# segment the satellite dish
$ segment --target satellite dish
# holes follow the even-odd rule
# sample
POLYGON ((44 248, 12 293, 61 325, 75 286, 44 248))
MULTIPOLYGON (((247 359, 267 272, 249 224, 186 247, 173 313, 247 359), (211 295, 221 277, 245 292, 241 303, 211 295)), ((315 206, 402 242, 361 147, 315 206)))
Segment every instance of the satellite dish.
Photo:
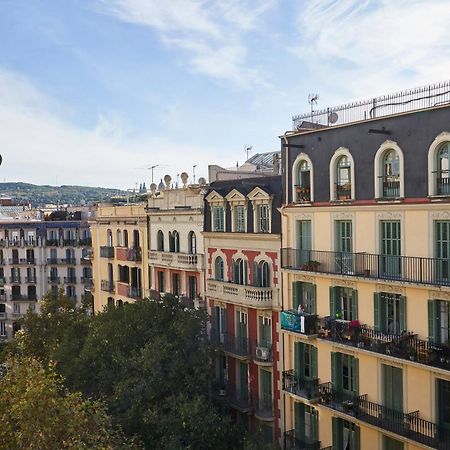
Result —
POLYGON ((337 122, 338 118, 338 114, 335 112, 331 112, 328 116, 328 122, 331 124, 333 124, 337 122))

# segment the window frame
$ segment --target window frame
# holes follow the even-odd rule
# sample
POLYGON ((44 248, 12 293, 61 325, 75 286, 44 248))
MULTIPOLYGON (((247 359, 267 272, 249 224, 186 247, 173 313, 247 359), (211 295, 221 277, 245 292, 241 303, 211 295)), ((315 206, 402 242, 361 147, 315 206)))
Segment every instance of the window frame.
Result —
POLYGON ((300 153, 297 157, 292 167, 292 203, 312 203, 314 200, 314 185, 313 181, 314 177, 314 168, 311 160, 309 156, 304 153, 300 153), (309 168, 309 186, 303 186, 301 172, 302 174, 301 167, 303 163, 307 164, 309 168), (303 195, 306 197, 302 199, 298 198, 298 195, 303 195), (306 191, 304 191, 305 188, 310 188, 306 191))
POLYGON ((329 171, 330 187, 330 201, 350 201, 355 200, 355 166, 353 158, 349 150, 345 147, 341 147, 335 151, 330 161, 329 171), (340 199, 337 194, 338 178, 338 166, 340 160, 344 157, 346 157, 348 161, 349 174, 350 192, 350 197, 345 199, 340 199))
POLYGON ((401 199, 405 197, 404 186, 404 157, 403 152, 400 147, 396 142, 389 140, 385 140, 381 145, 376 152, 374 160, 374 185, 375 199, 385 201, 401 199), (398 195, 392 196, 383 196, 383 189, 384 165, 385 157, 392 151, 394 151, 398 157, 398 183, 399 181, 398 195))

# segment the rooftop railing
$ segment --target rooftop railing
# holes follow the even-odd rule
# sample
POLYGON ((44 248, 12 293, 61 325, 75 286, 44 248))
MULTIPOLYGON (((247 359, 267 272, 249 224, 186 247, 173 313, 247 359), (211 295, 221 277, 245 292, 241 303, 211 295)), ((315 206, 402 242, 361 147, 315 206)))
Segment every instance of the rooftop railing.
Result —
POLYGON ((327 108, 299 115, 293 116, 293 130, 298 130, 303 122, 307 122, 309 128, 321 128, 347 124, 409 112, 444 105, 450 103, 450 80, 442 82, 364 100, 327 108))

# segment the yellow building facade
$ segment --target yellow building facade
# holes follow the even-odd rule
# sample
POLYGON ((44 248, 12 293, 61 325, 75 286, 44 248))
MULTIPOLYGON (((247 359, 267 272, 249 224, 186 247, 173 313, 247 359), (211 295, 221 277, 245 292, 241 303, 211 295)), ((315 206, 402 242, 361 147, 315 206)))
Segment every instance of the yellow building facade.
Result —
POLYGON ((90 223, 91 228, 93 247, 94 308, 96 312, 100 311, 107 305, 119 305, 125 301, 131 302, 149 296, 149 280, 147 239, 147 222, 146 203, 119 206, 103 205, 98 207, 96 220, 90 223))
MULTIPOLYGON (((421 448, 450 449, 450 350, 449 346, 450 276, 450 192, 448 188, 450 137, 450 108, 446 106, 407 111, 368 119, 368 114, 353 123, 323 124, 297 123, 297 131, 282 137, 285 199, 282 209, 282 247, 283 309, 281 316, 283 359, 282 393, 285 448, 349 450, 413 450, 421 448)), ((430 86, 431 95, 441 98, 441 92, 430 86)))

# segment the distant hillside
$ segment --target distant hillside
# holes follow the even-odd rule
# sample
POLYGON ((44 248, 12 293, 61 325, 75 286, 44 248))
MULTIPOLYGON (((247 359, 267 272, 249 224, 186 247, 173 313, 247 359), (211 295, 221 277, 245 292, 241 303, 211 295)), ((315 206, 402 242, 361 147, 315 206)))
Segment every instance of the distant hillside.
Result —
POLYGON ((111 197, 122 196, 126 196, 128 192, 117 189, 104 188, 98 187, 76 186, 64 185, 60 186, 40 185, 18 182, 13 182, 9 183, 0 183, 0 193, 12 197, 14 203, 19 204, 26 204, 30 203, 34 206, 41 206, 45 204, 65 204, 78 205, 98 202, 102 200, 107 202, 111 197))

